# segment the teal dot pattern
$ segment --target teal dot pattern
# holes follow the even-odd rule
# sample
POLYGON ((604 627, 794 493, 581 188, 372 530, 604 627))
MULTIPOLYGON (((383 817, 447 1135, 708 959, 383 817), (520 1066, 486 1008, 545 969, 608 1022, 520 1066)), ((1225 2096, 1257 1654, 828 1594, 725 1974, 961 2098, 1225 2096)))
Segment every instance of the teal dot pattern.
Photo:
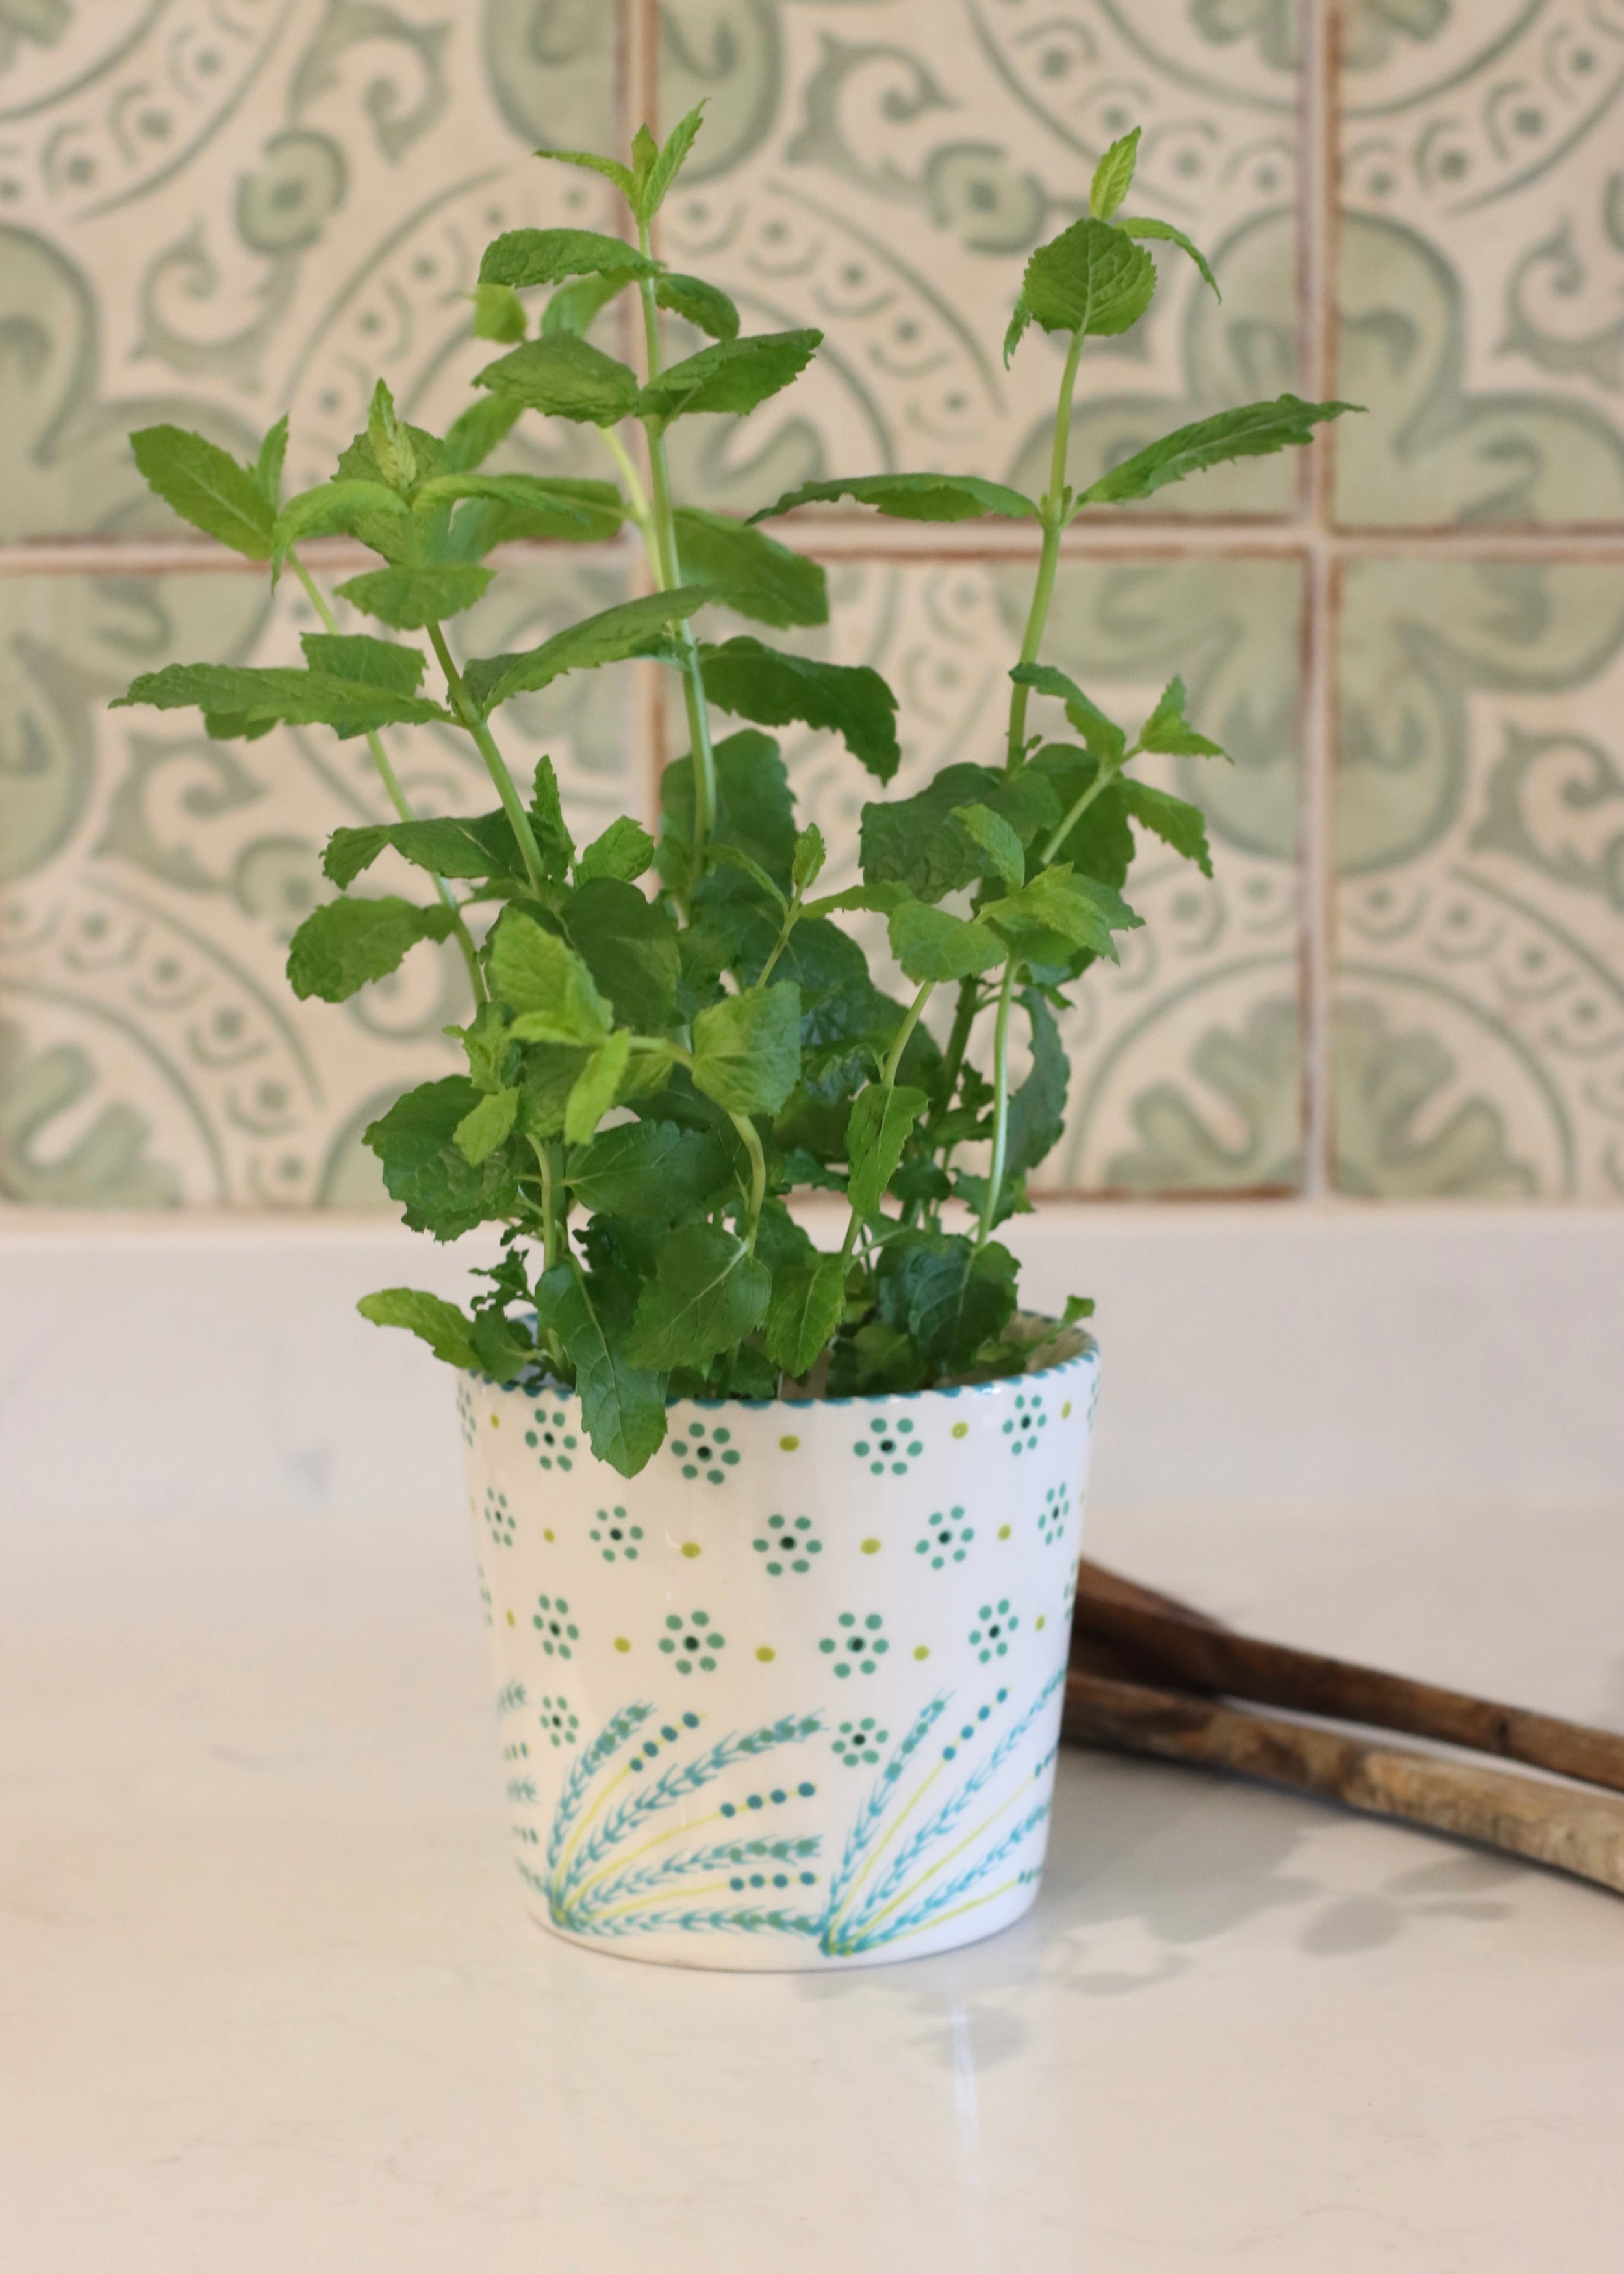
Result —
POLYGON ((927 1560, 929 1570, 936 1570, 964 1562, 974 1537, 974 1528, 965 1521, 966 1510, 961 1505, 954 1505, 948 1512, 933 1514, 926 1534, 915 1543, 915 1554, 927 1560))
POLYGON ((718 1653, 726 1646, 726 1637, 715 1628, 708 1612, 699 1608, 685 1617, 674 1613, 667 1615, 664 1623, 667 1631, 658 1639, 659 1651, 673 1660, 677 1673, 687 1676, 696 1670, 708 1674, 716 1671, 718 1653))
POLYGON ((598 1509, 597 1523, 590 1528, 590 1538, 598 1547, 603 1561, 613 1563, 618 1560, 638 1561, 639 1545, 644 1536, 643 1526, 630 1522, 624 1506, 617 1505, 611 1510, 598 1509))
POLYGON ((832 1742, 832 1752, 847 1767, 878 1765, 881 1749, 889 1740, 889 1731, 879 1725, 874 1716, 864 1716, 859 1721, 842 1721, 832 1742))
POLYGON ((671 1452, 679 1463, 684 1478, 693 1481, 702 1476, 712 1485, 719 1486, 726 1480, 728 1472, 738 1466, 741 1456, 732 1442, 733 1433, 726 1425, 707 1429, 696 1422, 672 1434, 666 1440, 671 1452))
POLYGON ((767 1558, 763 1569, 773 1577, 790 1572, 802 1576, 811 1569, 811 1559, 822 1554, 822 1542, 814 1533, 811 1519, 804 1515, 792 1519, 778 1513, 769 1517, 764 1536, 757 1537, 752 1543, 755 1551, 767 1558))
POLYGON ((569 1426, 569 1416, 561 1404, 544 1403, 533 1408, 532 1423, 524 1432, 524 1443, 537 1453, 540 1467, 545 1471, 572 1472, 579 1448, 579 1439, 569 1426))
POLYGON ((1016 1394, 1013 1414, 1003 1421, 1003 1432, 1010 1441, 1010 1450, 1016 1456, 1036 1449, 1041 1433, 1047 1426, 1048 1419, 1042 1393, 1033 1390, 1016 1394))
POLYGON ((1009 1598, 1001 1598, 995 1603, 983 1604, 980 1609, 977 1623, 971 1629, 967 1639, 981 1664, 1006 1656, 1020 1620, 1011 1610, 1009 1598))
POLYGON ((819 1652, 834 1660, 832 1670, 837 1679, 847 1679, 854 1670, 865 1675, 875 1673, 879 1659, 889 1652, 890 1645, 883 1631, 884 1616, 877 1611, 864 1615, 846 1610, 837 1616, 837 1634, 819 1639, 819 1652))
POLYGON ((508 1496, 487 1487, 485 1495, 484 1517, 492 1544, 503 1547, 512 1547, 516 1526, 515 1517, 508 1508, 508 1496))
POLYGON ((581 1639, 579 1627, 569 1616, 569 1605, 564 1597, 542 1593, 531 1622, 540 1635, 542 1647, 546 1655, 568 1660, 573 1656, 574 1645, 581 1639))
POLYGON ((910 1415, 891 1417, 881 1412, 869 1419, 853 1444, 853 1454, 875 1475, 906 1476, 925 1447, 919 1428, 910 1415))
POLYGON ((1065 1485, 1056 1485, 1047 1488, 1042 1507, 1038 1515, 1037 1525, 1040 1541, 1047 1547, 1064 1533, 1068 1513, 1069 1494, 1065 1485))
POLYGON ((560 1693, 557 1695, 544 1695, 539 1702, 539 1717, 541 1728, 555 1750, 577 1743, 579 1729, 579 1718, 570 1707, 567 1698, 560 1693))
POLYGON ((964 1748, 973 1743, 990 1719, 996 1709, 1006 1703, 1009 1694, 1007 1688, 999 1688, 991 1702, 981 1705, 971 1718, 961 1724, 955 1736, 942 1749, 942 1758, 944 1762, 951 1762, 964 1748))

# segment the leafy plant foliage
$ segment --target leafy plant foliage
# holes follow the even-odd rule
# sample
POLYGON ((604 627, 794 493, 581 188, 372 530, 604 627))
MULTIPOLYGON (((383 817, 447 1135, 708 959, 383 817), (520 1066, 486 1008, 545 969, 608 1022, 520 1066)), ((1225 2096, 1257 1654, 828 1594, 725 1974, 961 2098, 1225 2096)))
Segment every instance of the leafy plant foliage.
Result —
POLYGON ((1062 533, 1085 506, 1128 503, 1219 462, 1299 444, 1350 406, 1282 397, 1228 410, 1160 439, 1077 494, 1064 482, 1072 390, 1084 340, 1126 331, 1152 302, 1156 239, 1206 261, 1170 223, 1120 216, 1135 170, 1137 129, 1101 158, 1085 215, 1032 254, 1004 347, 1011 357, 1032 322, 1067 342, 1049 487, 1038 499, 981 478, 910 471, 805 483, 753 521, 843 501, 906 520, 1036 522, 1041 544, 1002 749, 951 764, 906 796, 862 807, 860 885, 814 898, 826 849, 816 827, 802 828, 773 730, 793 723, 833 736, 882 785, 899 770, 896 697, 876 670, 816 659, 749 634, 702 637, 691 620, 714 602, 775 632, 827 621, 825 575, 799 546, 672 497, 665 433, 678 418, 742 415, 794 382, 821 345, 816 330, 748 335, 726 294, 656 260, 649 228, 702 125, 696 110, 662 144, 640 129, 628 162, 587 152, 545 154, 607 177, 628 205, 632 234, 520 229, 486 248, 470 328, 501 349, 444 436, 402 419, 383 384, 328 481, 284 500, 285 418, 251 464, 169 425, 132 438, 149 484, 199 531, 301 583, 320 620, 299 668, 177 665, 137 678, 123 701, 200 711, 211 735, 250 740, 282 723, 365 738, 396 819, 335 831, 322 864, 337 892, 299 926, 287 964, 295 992, 337 1004, 391 973, 422 943, 454 943, 467 970, 466 1071, 409 1090, 365 1133, 408 1224, 441 1241, 500 1224, 502 1256, 466 1308, 407 1288, 367 1297, 365 1316, 415 1333, 450 1365, 575 1386, 596 1452, 629 1476, 663 1442, 667 1397, 898 1391, 1022 1369, 1033 1345, 1016 1322, 1016 1261, 993 1236, 1061 1133, 1070 1073, 1054 1013, 1138 918, 1122 894, 1141 832, 1211 873, 1200 811, 1128 771, 1140 753, 1222 757, 1187 718, 1177 677, 1133 737, 1041 653, 1062 533), (637 657, 680 681, 692 746, 665 770, 658 839, 628 817, 577 847, 545 757, 526 795, 501 757, 498 714, 510 698, 637 657), (519 651, 456 660, 443 628, 485 592, 493 547, 516 539, 603 540, 630 522, 644 539, 655 589, 519 651), (430 723, 465 736, 489 772, 496 803, 474 816, 419 816, 404 799, 380 735, 430 723), (486 467, 517 421, 537 415, 598 433, 612 479, 556 479, 486 467), (338 589, 379 630, 342 632, 298 545, 335 532, 360 540, 380 563, 338 589), (638 299, 648 354, 642 376, 585 335, 621 292, 638 299), (838 1251, 816 1246, 785 1202, 803 1187, 842 1194, 848 1210, 838 1251), (907 991, 887 992, 840 917, 881 918, 907 991), (1074 740, 1050 742, 1026 730, 1032 693, 1058 701, 1074 740), (695 327, 710 343, 670 360, 661 314, 695 327), (421 879, 418 899, 371 889, 379 861, 421 879), (1029 1041, 1029 1072, 1011 1085, 1011 1035, 1029 1041))

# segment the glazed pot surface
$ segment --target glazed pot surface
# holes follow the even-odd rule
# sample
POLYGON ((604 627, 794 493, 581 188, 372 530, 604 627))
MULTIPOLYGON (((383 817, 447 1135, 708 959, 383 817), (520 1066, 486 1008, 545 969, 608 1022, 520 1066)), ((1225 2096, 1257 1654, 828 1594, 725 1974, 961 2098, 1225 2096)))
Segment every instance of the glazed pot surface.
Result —
POLYGON ((924 1955, 998 1931, 1034 1901, 1046 1843, 1099 1361, 1092 1342, 1074 1358, 1028 1377, 914 1395, 765 1404, 673 1402, 665 1444, 631 1480, 592 1457, 574 1394, 462 1379, 458 1394, 484 1598, 493 1638, 503 1756, 516 1864, 533 1913, 555 1931, 603 1950, 658 1962, 748 1970, 822 1969, 924 1955))

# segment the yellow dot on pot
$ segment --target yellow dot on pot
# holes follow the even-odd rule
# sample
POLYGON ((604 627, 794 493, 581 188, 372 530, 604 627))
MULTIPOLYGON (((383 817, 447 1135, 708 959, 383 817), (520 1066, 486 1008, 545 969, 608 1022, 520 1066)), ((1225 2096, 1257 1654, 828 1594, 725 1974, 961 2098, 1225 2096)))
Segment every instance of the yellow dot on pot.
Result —
POLYGON ((776 1656, 776 1652, 771 1646, 763 1645, 757 1647, 755 1654, 757 1660, 764 1663, 772 1661, 776 1656))
POLYGON ((613 1646, 618 1652, 624 1653, 629 1652, 631 1645, 629 1638, 623 1637, 615 1637, 613 1640, 613 1646))
POLYGON ((787 1452, 792 1452, 799 1449, 801 1441, 798 1435, 792 1434, 787 1434, 781 1436, 779 1442, 780 1449, 787 1452))
POLYGON ((555 1534, 552 1529, 544 1527, 544 1540, 551 1543, 555 1541, 555 1534))
POLYGON ((954 1439, 963 1439, 968 1433, 969 1424, 966 1421, 960 1420, 953 1423, 951 1434, 954 1439))
POLYGON ((691 1540, 682 1543, 681 1553, 685 1558, 691 1560, 698 1557, 702 1552, 699 1543, 691 1540))
POLYGON ((879 1553, 882 1542, 876 1538, 870 1537, 863 1540, 861 1544, 861 1552, 866 1555, 871 1555, 879 1553))
POLYGON ((1035 1623, 1037 1630, 1041 1631, 1046 1626, 1046 1615, 1039 1615, 1035 1623))
POLYGON ((1068 1400, 1062 1404, 1061 1416, 1063 1419, 1070 1418, 1072 1409, 1071 1401, 1068 1400))
POLYGON ((929 1646, 922 1645, 916 1646, 913 1653, 914 1657, 916 1660, 922 1660, 928 1658, 929 1654, 929 1646))
POLYGON ((493 1412, 489 1416, 490 1425, 492 1428, 500 1427, 500 1417, 493 1412))
POLYGON ((515 1613, 509 1608, 506 1614, 507 1623, 511 1626, 515 1624, 515 1613))
POLYGON ((1011 1525, 1005 1524, 999 1527, 997 1536, 1000 1540, 1006 1540, 1011 1536, 1011 1525))

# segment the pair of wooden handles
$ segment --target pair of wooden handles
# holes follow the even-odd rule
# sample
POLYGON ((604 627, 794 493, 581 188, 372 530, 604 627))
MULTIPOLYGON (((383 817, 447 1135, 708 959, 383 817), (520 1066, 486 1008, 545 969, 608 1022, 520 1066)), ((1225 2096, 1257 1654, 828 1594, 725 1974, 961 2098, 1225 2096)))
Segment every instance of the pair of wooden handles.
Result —
POLYGON ((1069 1741, 1229 1770, 1504 1850, 1624 1893, 1624 1803, 1593 1788, 1624 1793, 1624 1737, 1241 1635, 1087 1560, 1079 1568, 1063 1732, 1069 1741), (1533 1767, 1574 1781, 1567 1784, 1375 1742, 1250 1710, 1264 1704, 1329 1721, 1391 1729, 1533 1767))

